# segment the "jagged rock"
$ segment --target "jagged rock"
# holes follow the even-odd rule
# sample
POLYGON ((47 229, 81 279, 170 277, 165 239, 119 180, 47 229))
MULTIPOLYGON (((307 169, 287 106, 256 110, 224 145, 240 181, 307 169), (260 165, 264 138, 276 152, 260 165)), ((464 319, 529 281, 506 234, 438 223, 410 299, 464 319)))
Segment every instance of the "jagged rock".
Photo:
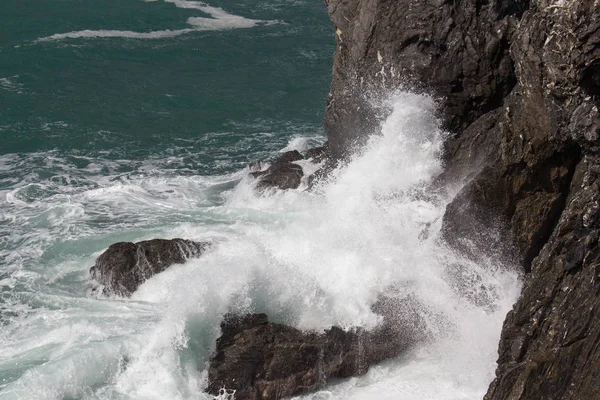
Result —
POLYGON ((370 97, 377 97, 383 91, 399 87, 427 88, 445 100, 443 109, 445 124, 452 132, 460 132, 481 116, 500 105, 516 83, 512 61, 509 55, 510 37, 515 28, 517 19, 528 7, 529 0, 497 1, 463 0, 459 3, 435 0, 414 1, 404 0, 327 0, 329 14, 335 26, 337 45, 334 60, 331 89, 324 120, 332 155, 341 157, 376 129, 379 118, 378 110, 373 108, 370 97))
POLYGON ((323 146, 314 148, 308 150, 305 158, 296 150, 289 151, 270 161, 270 165, 266 170, 261 170, 262 166, 261 162, 249 164, 250 175, 259 179, 257 186, 257 190, 264 190, 270 188, 275 188, 283 190, 298 188, 304 175, 302 167, 294 162, 306 159, 316 163, 324 162, 328 159, 329 155, 327 148, 327 143, 323 146))
POLYGON ((372 309, 384 316, 384 321, 380 328, 370 331, 359 328, 347 331, 334 327, 322 333, 306 332, 285 325, 269 322, 266 314, 251 314, 244 316, 227 315, 221 325, 222 335, 217 341, 217 348, 210 362, 208 392, 216 395, 223 389, 235 392, 235 400, 275 400, 318 389, 334 378, 343 378, 365 374, 372 365, 399 355, 415 342, 424 338, 424 323, 410 307, 406 307, 407 301, 389 297, 381 297, 372 309))
POLYGON ((329 157, 328 143, 326 143, 322 146, 310 149, 306 152, 305 158, 309 160, 311 160, 316 163, 319 163, 328 159, 329 157))
POLYGON ((313 190, 318 183, 326 180, 330 176, 331 172, 335 170, 339 165, 337 161, 330 158, 325 159, 325 160, 320 168, 308 177, 308 186, 309 190, 313 190))
POLYGON ((600 248, 598 240, 600 236, 600 158, 588 155, 578 166, 566 207, 559 222, 550 239, 532 265, 532 272, 527 280, 521 297, 505 320, 500 343, 497 377, 490 387, 486 399, 544 399, 549 398, 575 400, 600 398, 600 248))
POLYGON ((130 242, 121 242, 113 244, 102 254, 98 257, 95 264, 90 270, 91 277, 104 286, 104 293, 125 296, 129 296, 145 281, 156 274, 160 273, 173 264, 185 263, 189 258, 200 256, 210 245, 206 242, 196 242, 177 238, 172 240, 156 239, 134 243, 130 242))

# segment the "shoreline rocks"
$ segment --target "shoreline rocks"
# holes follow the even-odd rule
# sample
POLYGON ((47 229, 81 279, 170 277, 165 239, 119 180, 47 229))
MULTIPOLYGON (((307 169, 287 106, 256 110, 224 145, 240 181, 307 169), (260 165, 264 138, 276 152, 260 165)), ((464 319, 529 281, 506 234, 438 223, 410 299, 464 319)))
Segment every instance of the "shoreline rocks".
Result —
POLYGON ((208 393, 217 395, 221 392, 235 393, 235 400, 275 400, 316 390, 323 387, 332 379, 364 375, 375 364, 400 355, 416 342, 424 339, 424 327, 418 315, 410 314, 408 319, 399 320, 392 310, 398 311, 398 306, 402 304, 396 299, 382 298, 374 307, 374 311, 384 313, 383 324, 371 331, 360 328, 345 330, 333 327, 321 333, 299 330, 290 326, 269 322, 266 314, 250 314, 243 316, 227 315, 221 325, 222 335, 217 341, 216 349, 210 361, 208 393))
POLYGON ((129 242, 121 242, 113 244, 102 254, 98 257, 95 264, 90 270, 91 277, 104 286, 103 290, 104 294, 115 294, 121 296, 129 296, 144 282, 151 277, 163 271, 171 265, 184 263, 190 258, 198 257, 210 247, 209 242, 198 242, 176 238, 168 240, 164 239, 154 239, 135 243, 129 242))

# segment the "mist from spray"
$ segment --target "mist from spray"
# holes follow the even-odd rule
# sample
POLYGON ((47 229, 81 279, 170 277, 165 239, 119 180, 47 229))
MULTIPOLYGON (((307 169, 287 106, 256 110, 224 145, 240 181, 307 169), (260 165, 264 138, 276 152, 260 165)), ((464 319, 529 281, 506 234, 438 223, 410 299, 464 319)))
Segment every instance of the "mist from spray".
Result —
MULTIPOLYGON (((303 186, 296 190, 260 195, 254 190, 256 183, 247 173, 195 181, 193 177, 183 177, 177 183, 158 180, 154 185, 169 185, 169 192, 162 192, 159 209, 185 207, 185 199, 223 188, 221 200, 172 228, 162 231, 162 236, 213 241, 213 248, 200 258, 172 267, 144 283, 131 299, 73 298, 40 316, 38 321, 24 320, 9 332, 22 340, 6 337, 2 340, 13 358, 30 354, 32 365, 16 379, 3 387, 2 397, 113 399, 211 399, 205 392, 207 363, 219 333, 219 324, 225 313, 265 312, 274 321, 306 329, 322 330, 331 326, 375 328, 382 320, 371 308, 382 292, 410 299, 423 320, 427 339, 399 358, 373 368, 366 376, 348 380, 303 397, 307 399, 480 399, 493 376, 496 348, 503 318, 520 291, 519 278, 510 269, 490 261, 472 262, 446 247, 439 236, 442 216, 451 196, 432 188, 432 182, 442 169, 440 154, 444 136, 436 116, 436 103, 431 97, 400 91, 388 97, 382 105, 390 111, 378 135, 374 135, 360 152, 310 192, 303 186), (44 358, 31 356, 40 349, 40 341, 48 344, 44 358), (460 265, 461 276, 456 278, 454 265, 460 265), (232 190, 226 182, 240 179, 232 190), (58 338, 70 337, 66 344, 58 338)), ((112 186, 86 191, 81 197, 101 196, 104 206, 142 215, 148 212, 147 203, 156 204, 156 199, 140 188, 141 182, 132 182, 128 187, 112 186)), ((307 143, 303 140, 294 139, 286 149, 307 143)))

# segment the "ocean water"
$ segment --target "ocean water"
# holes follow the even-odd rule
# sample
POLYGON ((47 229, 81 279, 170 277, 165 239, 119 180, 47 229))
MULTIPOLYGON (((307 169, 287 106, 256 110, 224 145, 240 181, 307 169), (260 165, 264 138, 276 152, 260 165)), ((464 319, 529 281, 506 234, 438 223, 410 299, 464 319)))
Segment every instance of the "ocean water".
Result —
MULTIPOLYGON (((366 376, 332 383, 302 399, 481 399, 494 373, 497 343, 503 318, 519 293, 520 280, 508 267, 489 261, 474 263, 446 248, 438 238, 442 214, 452 195, 433 190, 429 185, 443 167, 438 157, 445 134, 439 127, 435 100, 425 95, 402 92, 376 94, 386 114, 379 134, 316 189, 256 194, 246 164, 291 149, 305 150, 325 141, 321 121, 330 80, 331 61, 335 45, 333 30, 322 1, 299 1, 71 0, 3 0, 0 9, 0 399, 212 399, 206 392, 206 368, 225 312, 266 312, 272 320, 307 329, 325 329, 332 325, 374 327, 381 321, 370 309, 379 294, 393 289, 397 295, 409 297, 426 323, 428 339, 396 359, 372 368, 366 376), (97 256, 114 242, 143 240, 158 237, 209 240, 215 245, 206 254, 151 278, 129 299, 103 297, 92 291, 88 271, 97 256)), ((305 172, 317 167, 303 161, 305 172)))

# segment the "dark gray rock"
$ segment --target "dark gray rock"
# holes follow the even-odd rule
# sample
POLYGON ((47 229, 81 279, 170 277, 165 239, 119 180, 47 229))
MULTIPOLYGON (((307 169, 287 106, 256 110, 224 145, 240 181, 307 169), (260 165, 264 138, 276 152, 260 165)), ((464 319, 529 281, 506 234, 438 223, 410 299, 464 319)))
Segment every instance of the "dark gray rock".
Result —
MULTIPOLYGON (((365 374, 372 365, 400 354, 416 341, 418 336, 415 327, 422 323, 416 316, 412 323, 402 323, 394 318, 387 319, 380 328, 373 331, 358 329, 347 331, 334 327, 322 333, 306 332, 285 325, 269 322, 266 314, 250 314, 245 316, 228 315, 221 325, 222 335, 217 341, 217 348, 210 361, 209 378, 209 393, 217 395, 222 388, 235 393, 235 400, 275 400, 318 389, 334 378, 343 378, 365 374)), ((390 312, 397 309, 398 304, 388 298, 379 301, 375 307, 379 312, 390 312)))
POLYGON ((259 178, 257 189, 262 190, 269 188, 275 188, 283 190, 291 189, 295 189, 300 186, 303 175, 303 171, 301 166, 293 163, 297 161, 305 159, 298 151, 295 150, 284 153, 270 162, 270 167, 263 171, 250 172, 252 177, 259 178))
POLYGON ((261 176, 260 180, 257 185, 257 189, 262 190, 269 188, 277 188, 282 190, 295 189, 300 186, 303 175, 303 171, 301 166, 296 164, 288 163, 271 167, 263 173, 255 173, 254 177, 261 176))
POLYGON ((510 38, 515 29, 517 20, 528 7, 529 0, 463 0, 456 2, 437 0, 412 1, 404 0, 327 0, 328 9, 337 34, 337 48, 335 54, 330 95, 324 121, 332 153, 336 157, 343 156, 377 128, 378 111, 372 107, 371 96, 376 97, 383 91, 399 87, 410 86, 418 90, 424 87, 444 99, 444 122, 452 132, 461 132, 479 117, 501 105, 504 98, 516 84, 513 63, 509 54, 510 38))
POLYGON ((102 254, 98 258, 95 264, 90 270, 91 277, 104 286, 104 293, 125 296, 131 295, 143 282, 174 264, 183 264, 190 258, 199 256, 211 246, 205 242, 196 242, 177 238, 169 240, 161 239, 156 239, 134 243, 130 242, 120 242, 112 245, 102 254))
POLYGON ((222 335, 217 341, 216 349, 210 361, 209 378, 209 393, 216 394, 223 389, 235 392, 235 400, 259 399, 274 400, 303 393, 321 388, 332 379, 363 375, 375 364, 403 353, 413 344, 427 339, 428 335, 424 315, 419 313, 426 313, 412 297, 404 295, 401 288, 392 287, 380 296, 371 309, 383 318, 381 324, 373 330, 358 328, 347 330, 333 327, 321 333, 299 330, 290 326, 269 322, 265 314, 251 314, 244 316, 227 315, 221 325, 222 335))
POLYGON ((532 271, 527 280, 520 299, 505 320, 500 343, 497 375, 488 392, 486 399, 591 399, 600 398, 600 247, 598 241, 600 234, 600 158, 587 155, 577 168, 566 207, 550 238, 532 265, 532 271))
POLYGON ((306 152, 305 158, 314 162, 319 163, 324 161, 328 159, 329 157, 328 145, 326 142, 325 145, 318 147, 310 149, 306 152))

